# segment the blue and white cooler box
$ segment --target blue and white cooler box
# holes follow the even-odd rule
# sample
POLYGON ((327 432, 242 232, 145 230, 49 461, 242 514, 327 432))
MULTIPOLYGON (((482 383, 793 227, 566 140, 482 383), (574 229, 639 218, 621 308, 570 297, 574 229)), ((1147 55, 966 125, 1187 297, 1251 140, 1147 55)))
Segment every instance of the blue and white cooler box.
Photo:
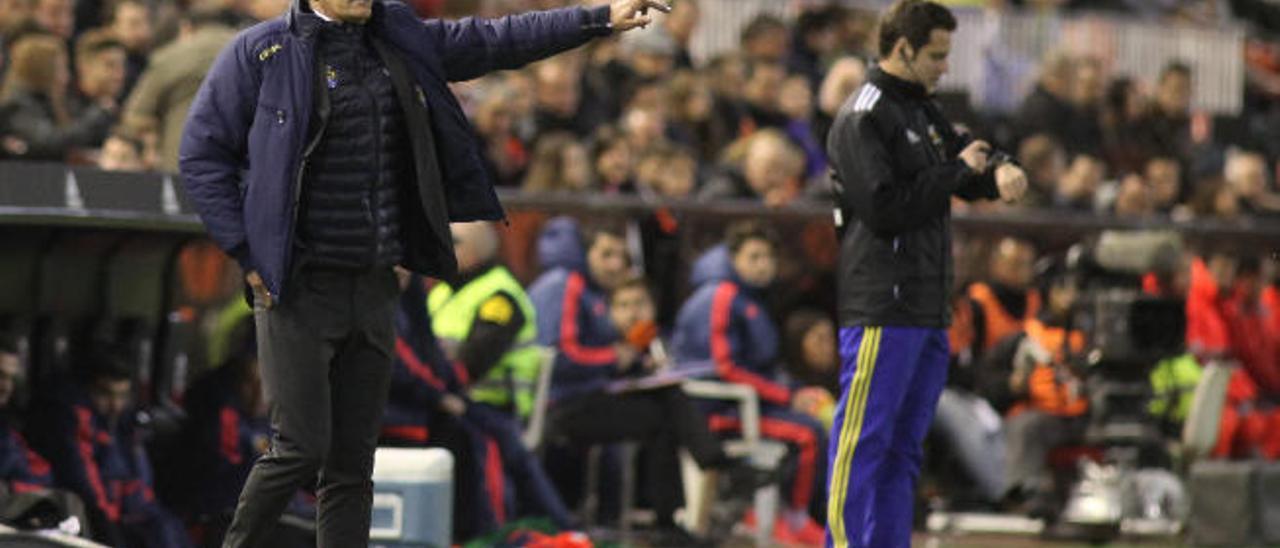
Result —
POLYGON ((372 546, 401 547, 446 547, 451 546, 454 457, 446 450, 437 448, 415 449, 393 448, 380 448, 376 451, 373 477, 374 488, 370 537, 372 546))

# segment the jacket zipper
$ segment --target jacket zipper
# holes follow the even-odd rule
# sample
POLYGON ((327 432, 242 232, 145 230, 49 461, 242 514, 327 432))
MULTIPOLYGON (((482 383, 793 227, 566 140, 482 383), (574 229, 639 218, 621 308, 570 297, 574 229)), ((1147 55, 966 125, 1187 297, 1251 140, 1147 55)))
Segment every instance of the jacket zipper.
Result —
MULTIPOLYGON (((951 260, 949 247, 947 242, 950 236, 949 213, 950 209, 948 205, 947 212, 941 222, 940 230, 942 235, 939 239, 939 257, 943 270, 940 280, 940 307, 938 311, 939 317, 945 318, 950 297, 947 293, 948 281, 951 275, 950 268, 951 260)), ((948 160, 937 148, 933 141, 932 133, 928 131, 931 122, 929 116, 928 105, 922 105, 923 109, 921 113, 925 122, 925 138, 931 155, 938 164, 944 163, 948 160)))
MULTIPOLYGON (((320 93, 327 94, 327 88, 321 86, 318 91, 315 81, 316 72, 312 73, 312 109, 316 100, 320 100, 322 107, 319 111, 319 126, 314 134, 304 147, 296 172, 293 191, 293 200, 290 227, 285 251, 290 260, 285 263, 291 262, 298 218, 304 177, 310 156, 320 141, 326 129, 329 116, 329 107, 327 99, 319 97, 320 93)), ((304 48, 303 55, 311 60, 313 71, 315 71, 314 64, 317 60, 309 48, 304 48)), ((273 296, 278 299, 279 295, 273 296)))
MULTIPOLYGON (((372 87, 372 83, 362 64, 362 88, 368 99, 373 114, 373 132, 377 136, 373 142, 374 148, 373 152, 375 175, 367 192, 366 205, 369 217, 372 242, 372 255, 370 265, 376 265, 381 252, 381 239, 379 235, 378 217, 376 209, 377 205, 377 193, 383 183, 382 155, 383 143, 381 107, 376 93, 372 87)), ((375 75, 378 69, 374 69, 375 75)))

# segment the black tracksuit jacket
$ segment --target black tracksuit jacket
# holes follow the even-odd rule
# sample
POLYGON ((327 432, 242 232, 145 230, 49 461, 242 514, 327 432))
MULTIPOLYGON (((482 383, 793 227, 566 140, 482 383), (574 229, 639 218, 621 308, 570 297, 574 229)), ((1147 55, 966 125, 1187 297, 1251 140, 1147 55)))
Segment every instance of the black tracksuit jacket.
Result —
POLYGON ((923 87, 875 69, 871 71, 868 82, 851 96, 838 113, 828 138, 828 152, 833 161, 837 227, 841 242, 838 311, 841 326, 881 326, 946 327, 950 321, 948 298, 954 281, 949 220, 952 195, 968 200, 998 197, 992 169, 985 173, 974 172, 957 157, 970 139, 957 134, 923 87))

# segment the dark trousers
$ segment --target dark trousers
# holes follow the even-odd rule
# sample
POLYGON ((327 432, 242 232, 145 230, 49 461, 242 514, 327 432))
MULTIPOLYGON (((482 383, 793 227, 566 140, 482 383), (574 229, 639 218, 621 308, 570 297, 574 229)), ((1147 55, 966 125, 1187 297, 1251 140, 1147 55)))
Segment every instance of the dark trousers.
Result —
POLYGON ((1087 423, 1087 417, 1066 417, 1053 415, 1036 409, 1027 409, 1006 421, 1006 485, 1011 488, 1017 488, 1027 493, 1047 493, 1053 490, 1053 471, 1048 468, 1047 457, 1052 450, 1059 446, 1083 442, 1087 423))
POLYGON ((646 476, 650 499, 660 523, 669 525, 681 499, 678 455, 677 450, 683 446, 700 466, 706 468, 722 465, 726 459, 718 440, 708 430, 706 417, 677 386, 659 389, 619 394, 599 392, 584 395, 556 405, 549 415, 551 429, 555 436, 576 444, 610 443, 622 441, 637 441, 642 443, 646 456, 646 476))
POLYGON ((297 488, 317 484, 317 542, 319 547, 336 548, 367 546, 371 515, 373 458, 388 392, 394 341, 393 317, 398 293, 397 280, 391 268, 358 272, 296 268, 286 286, 284 298, 268 310, 256 301, 254 308, 260 365, 266 394, 271 403, 271 419, 274 432, 271 450, 257 461, 241 494, 225 547, 262 547, 297 488))

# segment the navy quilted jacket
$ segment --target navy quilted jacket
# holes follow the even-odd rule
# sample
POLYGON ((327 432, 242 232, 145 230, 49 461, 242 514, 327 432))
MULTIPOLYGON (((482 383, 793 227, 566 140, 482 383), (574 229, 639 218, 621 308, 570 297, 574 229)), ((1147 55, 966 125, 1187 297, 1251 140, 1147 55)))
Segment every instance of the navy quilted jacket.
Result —
MULTIPOLYGON (((257 270, 274 297, 280 299, 289 270, 301 176, 313 110, 315 41, 311 26, 296 24, 308 8, 297 0, 286 14, 243 31, 220 53, 193 102, 180 146, 179 163, 187 193, 215 242, 248 270, 257 270)), ((457 270, 447 221, 496 220, 504 215, 483 164, 477 138, 447 82, 470 80, 495 70, 512 69, 580 45, 596 36, 609 34, 609 8, 571 8, 523 14, 492 20, 471 18, 458 21, 419 20, 409 7, 396 0, 376 0, 369 23, 375 36, 402 60, 412 84, 412 98, 400 97, 410 124, 416 108, 429 120, 430 135, 413 143, 417 165, 438 165, 439 178, 419 174, 417 190, 426 219, 409 229, 405 266, 427 275, 449 277, 457 270)))

